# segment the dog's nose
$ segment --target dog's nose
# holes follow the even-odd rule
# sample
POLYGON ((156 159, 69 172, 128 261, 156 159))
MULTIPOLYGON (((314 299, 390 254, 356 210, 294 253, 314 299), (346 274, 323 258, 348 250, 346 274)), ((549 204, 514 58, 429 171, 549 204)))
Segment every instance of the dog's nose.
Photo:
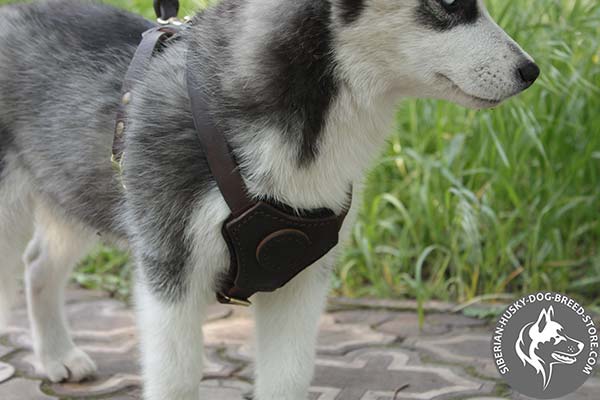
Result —
POLYGON ((518 68, 518 72, 520 77, 527 85, 527 87, 531 86, 538 78, 540 74, 540 69, 537 64, 531 61, 527 61, 527 62, 523 64, 518 68))

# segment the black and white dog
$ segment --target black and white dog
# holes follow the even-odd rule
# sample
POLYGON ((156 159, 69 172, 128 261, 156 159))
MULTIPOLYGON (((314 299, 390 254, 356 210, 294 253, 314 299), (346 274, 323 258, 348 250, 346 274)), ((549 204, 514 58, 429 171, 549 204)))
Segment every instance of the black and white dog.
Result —
MULTIPOLYGON (((391 132, 397 103, 407 97, 446 99, 471 108, 490 108, 528 88, 540 74, 532 60, 490 17, 481 0, 225 0, 196 16, 192 28, 153 59, 145 79, 135 86, 129 112, 123 190, 109 160, 121 83, 141 34, 152 25, 140 17, 101 4, 68 0, 0 7, 0 305, 6 318, 18 286, 17 276, 23 265, 35 352, 51 381, 79 380, 95 372, 94 362, 74 345, 65 322, 62 293, 71 268, 101 239, 130 246, 137 265, 136 298, 142 347, 146 400, 197 400, 202 368, 202 324, 207 304, 213 301, 216 282, 228 267, 229 255, 220 228, 230 212, 215 184, 194 130, 185 80, 186 55, 210 100, 211 113, 239 160, 242 175, 253 197, 274 199, 299 210, 327 207, 339 213, 347 199, 347 187, 354 185, 354 203, 341 234, 346 238, 359 202, 361 181, 391 132)), ((257 331, 255 400, 305 400, 312 375, 318 319, 324 306, 334 254, 329 254, 282 289, 253 297, 257 331)))

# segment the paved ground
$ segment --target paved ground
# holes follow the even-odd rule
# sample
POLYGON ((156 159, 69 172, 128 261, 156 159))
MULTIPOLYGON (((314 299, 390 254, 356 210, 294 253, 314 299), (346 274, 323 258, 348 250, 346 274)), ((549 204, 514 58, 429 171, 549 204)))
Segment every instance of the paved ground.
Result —
MULTIPOLYGON (((502 400, 506 399, 523 400, 500 381, 489 356, 490 326, 481 321, 450 313, 447 305, 433 303, 422 332, 418 332, 416 315, 411 302, 351 302, 336 300, 321 323, 316 377, 311 388, 311 400, 502 400)), ((76 342, 98 362, 99 372, 95 379, 81 384, 51 384, 40 378, 31 352, 25 310, 19 311, 14 326, 0 335, 0 400, 74 399, 104 399, 129 400, 141 398, 136 335, 131 311, 121 303, 93 292, 70 291, 68 310, 76 342)), ((247 310, 216 306, 211 309, 211 317, 205 328, 207 350, 206 377, 202 383, 203 393, 202 399, 241 400, 250 393, 252 372, 251 355, 252 320, 247 310)), ((576 393, 564 399, 573 400, 600 400, 600 378, 594 377, 576 393)))

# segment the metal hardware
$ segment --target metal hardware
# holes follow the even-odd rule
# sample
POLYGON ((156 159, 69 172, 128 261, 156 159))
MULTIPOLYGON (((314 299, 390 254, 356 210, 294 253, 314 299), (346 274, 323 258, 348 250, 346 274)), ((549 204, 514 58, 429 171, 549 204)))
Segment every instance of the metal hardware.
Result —
POLYGON ((192 18, 189 16, 185 16, 183 20, 180 20, 180 19, 176 17, 172 17, 165 20, 161 18, 157 18, 157 20, 158 24, 163 25, 171 25, 180 26, 191 22, 192 18))
POLYGON ((116 126, 115 130, 115 134, 118 136, 122 136, 124 132, 125 128, 125 125, 123 121, 119 121, 116 126))
POLYGON ((123 189, 127 189, 123 181, 123 163, 125 155, 124 152, 121 156, 121 157, 118 161, 113 153, 111 156, 111 163, 113 170, 117 173, 119 182, 123 188, 123 189))
POLYGON ((233 305, 246 307, 250 307, 252 304, 251 302, 247 300, 243 300, 227 296, 222 293, 218 293, 219 299, 219 301, 224 304, 229 304, 233 305))
POLYGON ((117 160, 114 154, 112 155, 111 156, 111 164, 114 170, 120 174, 122 173, 122 158, 119 160, 117 160))

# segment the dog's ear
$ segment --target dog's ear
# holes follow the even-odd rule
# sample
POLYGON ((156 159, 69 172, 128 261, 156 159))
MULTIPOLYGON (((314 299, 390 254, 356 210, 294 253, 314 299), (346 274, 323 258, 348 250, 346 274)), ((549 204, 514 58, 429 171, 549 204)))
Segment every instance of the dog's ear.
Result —
POLYGON ((553 315, 554 315, 554 311, 552 305, 548 310, 544 309, 542 310, 536 323, 537 328, 540 333, 545 329, 546 325, 550 322, 553 315))

